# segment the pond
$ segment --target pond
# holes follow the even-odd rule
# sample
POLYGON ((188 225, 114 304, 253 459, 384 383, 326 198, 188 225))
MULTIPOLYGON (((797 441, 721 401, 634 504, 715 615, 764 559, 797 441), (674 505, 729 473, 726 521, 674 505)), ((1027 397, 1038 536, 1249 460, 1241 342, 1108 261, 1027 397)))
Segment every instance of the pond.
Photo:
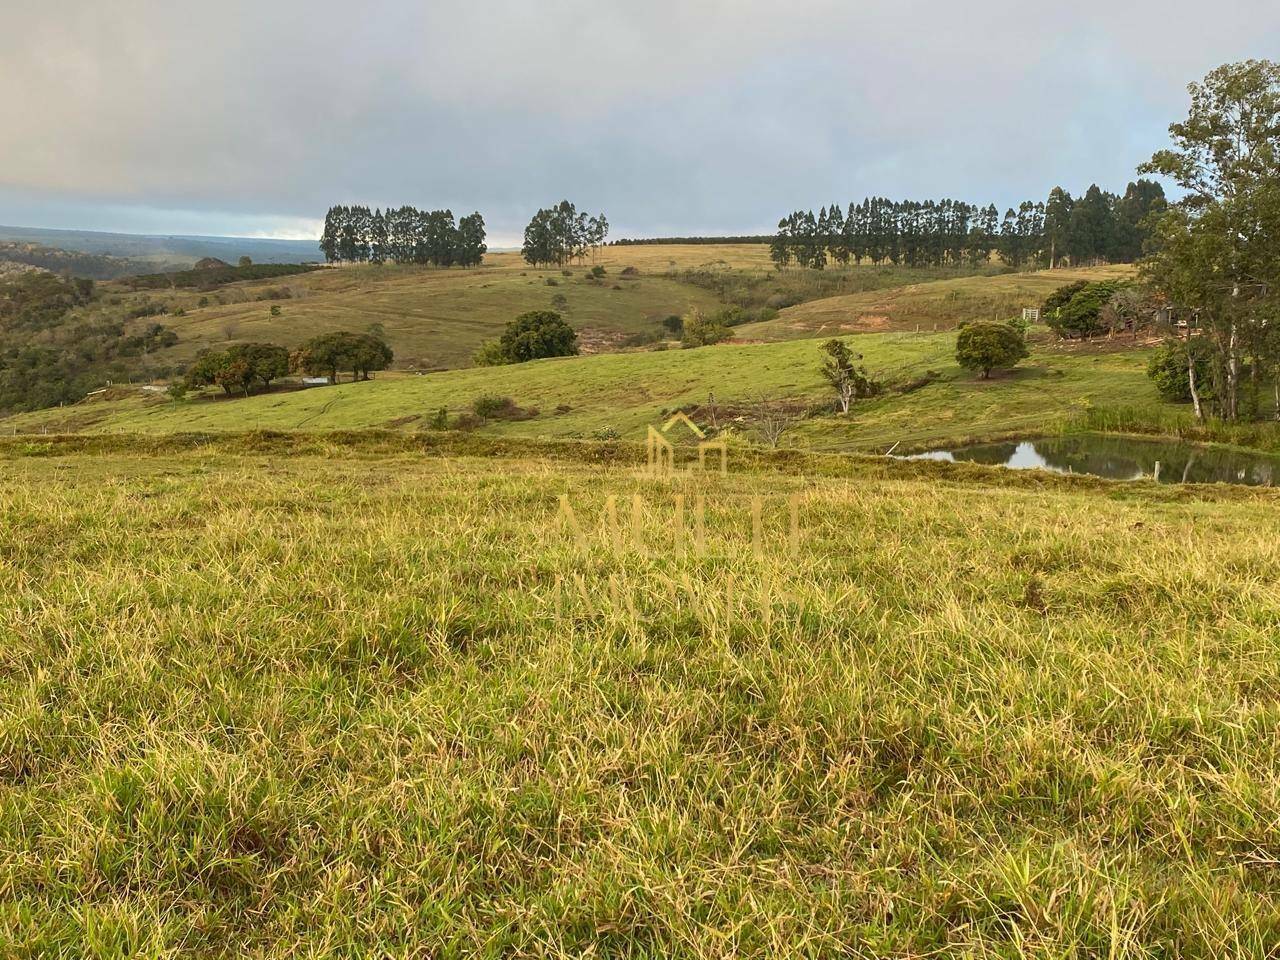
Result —
POLYGON ((1153 478, 1165 483, 1225 483, 1268 486, 1280 481, 1280 456, 1172 441, 1093 434, 1080 434, 1057 437, 1028 439, 936 450, 903 458, 977 463, 1019 469, 1042 469, 1063 474, 1078 473, 1119 480, 1153 478))

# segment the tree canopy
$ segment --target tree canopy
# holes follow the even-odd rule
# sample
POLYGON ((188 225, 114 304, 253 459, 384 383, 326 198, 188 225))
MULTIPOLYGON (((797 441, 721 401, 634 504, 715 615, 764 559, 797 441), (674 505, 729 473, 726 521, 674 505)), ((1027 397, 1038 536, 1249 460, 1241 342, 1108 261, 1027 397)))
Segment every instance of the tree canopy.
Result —
POLYGON ((235 344, 222 352, 203 351, 187 369, 183 382, 187 389, 216 384, 228 394, 240 392, 248 396, 254 383, 260 383, 264 389, 269 389, 273 381, 288 374, 290 367, 288 350, 282 346, 266 343, 235 344))
POLYGON ((487 251, 484 220, 478 212, 462 217, 456 224, 451 210, 422 211, 409 206, 373 212, 362 206, 333 206, 327 213, 319 247, 328 262, 416 263, 445 267, 455 266, 470 267, 479 265, 487 251))
POLYGON ((962 327, 957 335, 956 356, 958 364, 966 369, 979 371, 983 379, 988 379, 993 370, 1011 368, 1028 355, 1024 334, 1010 324, 993 322, 971 322, 962 327))
POLYGON ((577 334, 558 312, 541 310, 523 313, 509 323, 499 338, 484 343, 475 355, 476 365, 487 366, 526 362, 532 360, 577 355, 579 351, 577 334))
POLYGON ((1154 181, 1140 180, 1130 184, 1121 198, 1091 186, 1078 202, 1059 186, 1054 188, 1046 202, 1025 201, 1001 215, 995 205, 979 206, 951 199, 920 201, 868 198, 843 210, 838 203, 823 207, 818 211, 796 211, 779 221, 778 230, 770 242, 770 257, 779 269, 793 264, 819 270, 832 263, 842 266, 865 261, 910 266, 979 265, 987 262, 994 251, 1010 266, 1055 266, 1066 256, 1075 264, 1103 261, 1130 262, 1140 255, 1148 233, 1148 215, 1165 209, 1163 189, 1154 181))
POLYGON ((563 266, 575 260, 581 261, 588 252, 603 245, 608 234, 608 222, 604 215, 589 216, 584 212, 579 213, 572 203, 565 200, 552 207, 538 210, 525 229, 522 255, 525 261, 535 266, 552 265, 563 266))
POLYGON ((1252 60, 1220 66, 1189 88, 1191 102, 1187 118, 1168 127, 1173 146, 1155 153, 1140 170, 1171 177, 1186 194, 1160 218, 1153 239, 1153 255, 1142 265, 1145 278, 1184 324, 1188 343, 1189 387, 1198 415, 1203 415, 1193 357, 1204 351, 1190 344, 1204 340, 1217 412, 1227 420, 1239 419, 1247 407, 1258 410, 1258 370, 1266 370, 1272 381, 1276 411, 1280 417, 1280 340, 1276 321, 1280 314, 1280 65, 1266 60, 1252 60), (1252 370, 1249 392, 1241 388, 1246 364, 1252 370))
POLYGON ((370 372, 386 369, 394 359, 393 350, 377 335, 338 331, 318 336, 309 341, 291 356, 291 368, 313 376, 324 376, 334 383, 338 382, 339 372, 350 371, 353 380, 368 380, 370 372))

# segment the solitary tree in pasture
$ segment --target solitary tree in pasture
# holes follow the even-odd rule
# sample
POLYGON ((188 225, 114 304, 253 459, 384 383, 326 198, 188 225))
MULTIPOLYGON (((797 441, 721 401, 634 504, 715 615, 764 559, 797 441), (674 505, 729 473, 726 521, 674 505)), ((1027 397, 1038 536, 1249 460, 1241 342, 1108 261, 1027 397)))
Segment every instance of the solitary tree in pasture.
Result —
POLYGON ((577 355, 579 351, 577 334, 558 312, 551 311, 532 311, 522 314, 509 324, 499 339, 500 350, 508 362, 517 363, 546 358, 577 355))
POLYGON ((871 395, 874 391, 874 386, 864 367, 856 365, 854 361, 862 359, 862 355, 853 353, 845 341, 838 339, 831 339, 822 344, 822 351, 826 356, 821 367, 821 372, 825 380, 832 386, 836 393, 838 405, 842 414, 847 414, 853 400, 871 395))
POLYGON ((982 379, 989 379, 992 370, 1011 368, 1028 355, 1025 339, 1022 333, 1009 324, 992 322, 971 322, 962 327, 957 336, 956 353, 957 363, 966 369, 979 371, 982 379))

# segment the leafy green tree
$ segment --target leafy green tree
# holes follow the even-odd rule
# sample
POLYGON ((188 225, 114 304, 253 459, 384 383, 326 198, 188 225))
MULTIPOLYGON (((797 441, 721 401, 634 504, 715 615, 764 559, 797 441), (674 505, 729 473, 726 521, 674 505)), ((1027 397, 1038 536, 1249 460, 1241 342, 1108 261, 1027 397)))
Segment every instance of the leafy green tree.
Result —
POLYGON ((388 369, 394 358, 394 354, 390 346, 380 338, 370 334, 355 334, 350 359, 354 379, 367 381, 371 372, 388 369))
POLYGON ((338 383, 339 371, 350 371, 354 380, 367 380, 371 371, 386 369, 395 357, 391 348, 378 337, 370 334, 359 334, 346 331, 338 331, 314 337, 290 357, 290 367, 312 376, 325 376, 333 383, 338 383))
POLYGON ((1114 247, 1111 258, 1118 262, 1133 262, 1141 257, 1152 225, 1167 209, 1168 205, 1163 189, 1159 183, 1151 180, 1140 179, 1127 185, 1125 193, 1115 204, 1114 247))
POLYGON ((778 224, 778 230, 770 242, 770 257, 776 269, 781 270, 790 265, 792 258, 790 227, 790 218, 782 218, 778 224))
POLYGON ((1082 338, 1095 336, 1106 331, 1106 324, 1103 318, 1103 311, 1122 285, 1115 281, 1086 282, 1071 294, 1070 299, 1056 309, 1042 317, 1045 323, 1062 338, 1082 338))
POLYGON ((1114 246, 1115 224, 1113 204, 1114 198, 1093 184, 1073 206, 1071 215, 1069 245, 1073 265, 1092 263, 1107 258, 1114 246))
POLYGON ((862 359, 862 355, 853 353, 845 341, 833 338, 825 342, 821 348, 825 356, 820 369, 823 377, 836 392, 838 406, 842 414, 847 414, 853 400, 873 395, 876 386, 868 375, 864 366, 856 365, 854 361, 862 359))
POLYGON ((1089 285, 1089 280, 1079 280, 1056 288, 1046 299, 1041 308, 1041 319, 1048 323, 1050 318, 1056 317, 1061 308, 1065 306, 1077 293, 1089 285))
POLYGON ((228 355, 225 362, 215 376, 215 381, 228 394, 235 392, 242 392, 245 397, 249 396, 254 377, 248 363, 243 358, 232 358, 228 355))
POLYGON ((323 231, 319 244, 319 248, 324 255, 326 261, 332 263, 339 259, 338 247, 339 243, 339 207, 330 207, 326 215, 323 231))
POLYGON ((289 354, 286 348, 277 345, 264 343, 247 343, 234 345, 224 352, 203 351, 186 371, 183 384, 187 390, 217 384, 226 393, 243 392, 247 397, 254 382, 260 382, 264 389, 269 389, 272 381, 289 373, 289 354))
POLYGON ((226 353, 230 362, 244 361, 250 381, 260 381, 265 391, 269 390, 272 382, 277 379, 286 376, 289 372, 289 352, 285 347, 267 343, 246 343, 232 346, 226 353))
POLYGON ((389 239, 387 221, 381 210, 377 209, 370 219, 370 236, 369 240, 370 260, 373 264, 381 265, 387 260, 389 253, 389 239))
POLYGON ((470 215, 459 219, 457 231, 458 245, 454 261, 464 267, 478 266, 482 262, 487 249, 484 219, 479 212, 474 212, 470 215))
POLYGON ((1022 239, 1018 232, 1016 212, 1011 208, 1006 211, 1002 221, 997 246, 1002 259, 1010 266, 1017 268, 1021 266, 1024 258, 1022 239))
POLYGON ((233 388, 219 379, 230 361, 226 353, 206 350, 199 353, 194 361, 188 368, 184 377, 184 382, 188 389, 195 389, 217 383, 230 395, 233 388))
POLYGON ((1029 354, 1022 333, 1009 324, 992 322, 971 322, 962 327, 957 335, 956 358, 959 365, 966 369, 980 371, 982 379, 989 379, 992 369, 1010 369, 1029 354))
POLYGON ((522 249, 522 257, 534 266, 551 265, 563 266, 574 260, 581 260, 587 252, 603 244, 608 231, 608 222, 602 213, 594 218, 578 212, 573 204, 566 200, 553 207, 539 210, 526 227, 522 249))
POLYGON ((577 355, 579 351, 577 334, 558 312, 550 311, 531 311, 520 315, 508 325, 499 339, 499 346, 502 354, 508 362, 517 363, 546 358, 577 355))
POLYGON ((1211 354, 1219 413, 1230 421, 1240 417, 1240 385, 1248 348, 1258 352, 1252 368, 1265 367, 1280 384, 1280 362, 1268 329, 1280 314, 1280 112, 1280 65, 1268 60, 1251 60, 1215 68, 1202 82, 1190 85, 1191 105, 1186 120, 1169 126, 1173 147, 1157 152, 1139 171, 1171 177, 1186 194, 1160 220, 1153 240, 1155 252, 1144 265, 1144 277, 1176 308, 1194 318, 1196 339, 1205 338, 1211 354))

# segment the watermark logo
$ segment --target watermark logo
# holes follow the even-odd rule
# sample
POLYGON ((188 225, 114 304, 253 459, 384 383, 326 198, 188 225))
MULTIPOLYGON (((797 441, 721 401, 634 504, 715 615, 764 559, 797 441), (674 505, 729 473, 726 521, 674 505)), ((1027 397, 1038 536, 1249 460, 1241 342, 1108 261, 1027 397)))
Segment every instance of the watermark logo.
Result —
MULTIPOLYGON (((646 500, 641 494, 632 494, 630 501, 630 522, 626 523, 621 519, 617 494, 605 497, 601 518, 601 529, 597 539, 610 544, 615 553, 631 552, 647 556, 658 544, 657 539, 646 536, 646 500)), ((691 505, 686 494, 677 494, 673 498, 670 520, 671 544, 678 553, 691 549, 698 554, 706 552, 706 496, 694 495, 691 505)), ((763 556, 765 549, 765 501, 785 500, 787 527, 786 544, 791 556, 799 555, 801 542, 800 513, 801 493, 794 493, 786 497, 770 497, 754 494, 731 499, 747 502, 750 511, 752 552, 757 556, 763 556)), ((557 520, 560 526, 568 529, 581 549, 590 549, 591 539, 575 511, 568 494, 560 494, 557 520)))
POLYGON ((672 477, 680 473, 693 472, 692 463, 678 468, 676 464, 676 447, 671 441, 676 427, 683 427, 695 439, 698 459, 697 469, 707 471, 708 454, 718 453, 719 473, 723 476, 727 471, 727 446, 723 440, 707 440, 705 432, 682 411, 669 418, 658 430, 652 425, 647 426, 646 449, 646 473, 652 477, 672 477))
MULTIPOLYGON (((588 551, 593 543, 610 545, 615 553, 648 556, 671 547, 676 552, 706 553, 707 544, 707 497, 701 493, 691 496, 681 493, 673 495, 669 510, 661 501, 650 506, 640 492, 630 495, 629 520, 622 515, 618 495, 612 493, 604 498, 599 530, 593 535, 587 531, 568 493, 560 494, 557 526, 568 530, 580 549, 588 551)), ((719 440, 707 440, 705 432, 686 414, 678 411, 659 428, 649 425, 646 444, 647 460, 642 477, 673 478, 716 471, 723 477, 727 472, 727 443, 719 440), (682 428, 696 443, 697 461, 677 465, 675 435, 682 428)), ((746 494, 736 496, 716 493, 716 502, 722 513, 747 507, 750 512, 752 552, 758 557, 764 556, 766 540, 766 502, 785 503, 786 528, 785 543, 791 556, 799 555, 801 538, 800 519, 801 494, 781 495, 746 494)), ((771 508, 772 539, 782 539, 775 511, 771 508)))

